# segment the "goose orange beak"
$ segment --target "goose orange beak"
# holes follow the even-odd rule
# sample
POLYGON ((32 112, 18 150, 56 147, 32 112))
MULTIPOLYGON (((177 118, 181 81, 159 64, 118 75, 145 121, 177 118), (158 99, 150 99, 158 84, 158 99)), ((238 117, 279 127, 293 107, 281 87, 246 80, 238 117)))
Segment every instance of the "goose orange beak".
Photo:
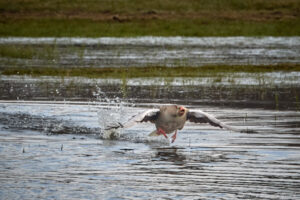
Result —
POLYGON ((180 106, 179 109, 179 114, 182 115, 183 115, 185 111, 184 107, 180 106))

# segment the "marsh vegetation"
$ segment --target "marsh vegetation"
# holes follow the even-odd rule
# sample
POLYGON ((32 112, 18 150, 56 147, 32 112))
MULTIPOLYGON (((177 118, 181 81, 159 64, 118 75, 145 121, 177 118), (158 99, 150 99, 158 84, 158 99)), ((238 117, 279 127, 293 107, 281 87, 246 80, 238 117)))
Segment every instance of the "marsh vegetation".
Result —
POLYGON ((157 0, 151 1, 141 0, 88 1, 83 4, 81 1, 77 1, 57 0, 49 2, 44 2, 36 0, 25 1, 15 0, 13 1, 0 1, 1 18, 0 29, 0 36, 31 36, 38 37, 47 36, 60 37, 65 36, 69 37, 74 36, 94 37, 113 36, 143 36, 147 35, 160 36, 274 36, 292 36, 299 35, 300 31, 299 27, 299 16, 300 4, 298 0, 271 0, 267 1, 259 0, 249 1, 251 0, 242 1, 238 0, 222 1, 217 0, 205 1, 196 1, 192 0, 184 1, 177 0, 173 1, 161 1, 157 0))

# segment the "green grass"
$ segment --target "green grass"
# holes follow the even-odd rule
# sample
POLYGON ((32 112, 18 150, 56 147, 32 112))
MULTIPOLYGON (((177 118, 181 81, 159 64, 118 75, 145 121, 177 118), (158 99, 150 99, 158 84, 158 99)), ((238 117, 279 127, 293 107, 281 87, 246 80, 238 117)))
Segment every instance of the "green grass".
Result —
POLYGON ((201 19, 190 20, 188 23, 184 20, 178 20, 168 21, 164 20, 156 21, 119 23, 115 22, 110 23, 104 22, 97 22, 90 20, 67 20, 44 19, 40 20, 21 20, 17 22, 0 23, 0 36, 24 36, 41 37, 45 36, 62 37, 83 36, 87 37, 114 36, 118 37, 125 36, 147 36, 145 35, 162 36, 232 36, 293 36, 300 35, 300 21, 276 22, 271 22, 259 23, 235 21, 237 22, 227 21, 207 22, 201 19))
POLYGON ((300 35, 300 0, 230 0, 226 1, 220 0, 188 0, 184 1, 180 0, 155 0, 151 1, 143 0, 115 0, 111 1, 95 0, 84 1, 84 3, 80 0, 55 0, 51 1, 33 0, 11 0, 13 1, 0 0, 0 36, 30 36, 37 37, 50 36, 54 37, 71 36, 93 37, 112 36, 122 37, 151 35, 156 36, 270 36, 293 36, 300 35))
POLYGON ((35 50, 32 48, 28 48, 12 45, 0 45, 0 57, 13 58, 30 59, 34 58, 35 55, 36 57, 36 50, 35 50))
POLYGON ((259 74, 260 73, 280 71, 290 72, 293 71, 300 71, 300 64, 285 64, 283 65, 275 65, 269 66, 265 65, 261 66, 213 66, 191 67, 139 67, 117 68, 91 68, 93 67, 85 68, 64 68, 42 67, 2 67, 1 74, 6 75, 20 75, 43 76, 73 76, 93 78, 118 78, 124 80, 128 78, 135 78, 158 77, 166 78, 181 77, 205 77, 213 75, 223 74, 225 73, 232 74, 240 72, 255 73, 259 74))
POLYGON ((52 59, 56 57, 56 51, 55 44, 51 45, 46 45, 38 47, 38 48, 31 45, 16 45, 0 44, 0 57, 11 58, 30 59, 52 59))
POLYGON ((138 12, 146 10, 168 11, 179 12, 189 12, 203 10, 277 10, 299 10, 300 4, 299 0, 225 0, 184 0, 186 1, 178 0, 154 0, 150 1, 144 0, 90 0, 86 1, 78 0, 53 0, 49 1, 39 0, 13 0, 9 1, 5 0, 0 0, 0 9, 3 10, 13 12, 39 11, 56 12, 72 12, 76 11, 78 12, 82 11, 91 12, 108 12, 127 13, 138 12))

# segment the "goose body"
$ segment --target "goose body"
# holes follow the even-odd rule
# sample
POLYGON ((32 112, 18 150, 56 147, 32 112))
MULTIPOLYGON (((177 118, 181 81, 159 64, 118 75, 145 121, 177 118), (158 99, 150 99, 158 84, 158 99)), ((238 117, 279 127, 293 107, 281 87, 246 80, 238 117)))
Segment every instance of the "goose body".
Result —
POLYGON ((232 131, 239 131, 239 130, 224 123, 220 121, 213 116, 200 110, 189 110, 183 106, 173 105, 165 105, 157 109, 150 109, 143 112, 133 117, 127 122, 123 124, 119 124, 115 126, 108 127, 107 129, 118 128, 127 128, 139 123, 150 122, 155 124, 156 128, 149 136, 156 136, 163 135, 168 138, 167 134, 170 134, 174 132, 174 134, 172 137, 172 144, 176 140, 177 130, 181 130, 184 126, 186 121, 197 123, 208 123, 213 126, 221 128, 225 128, 232 131))

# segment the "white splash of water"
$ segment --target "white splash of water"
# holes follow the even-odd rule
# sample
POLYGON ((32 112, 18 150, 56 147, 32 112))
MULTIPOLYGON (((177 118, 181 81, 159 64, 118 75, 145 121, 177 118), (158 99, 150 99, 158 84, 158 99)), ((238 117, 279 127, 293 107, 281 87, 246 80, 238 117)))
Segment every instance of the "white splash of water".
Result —
POLYGON ((118 97, 114 98, 110 98, 102 91, 100 87, 96 86, 97 90, 94 92, 94 96, 96 96, 97 100, 96 104, 98 105, 97 110, 98 122, 101 130, 98 136, 102 139, 113 140, 118 140, 131 141, 139 143, 160 143, 166 145, 170 144, 170 141, 165 139, 161 137, 154 137, 146 136, 137 132, 127 132, 125 130, 123 134, 123 128, 116 129, 112 129, 106 130, 106 128, 111 127, 118 127, 118 125, 124 123, 127 119, 123 116, 127 116, 125 110, 129 107, 133 107, 134 104, 126 102, 119 98, 118 97))
POLYGON ((105 130, 106 128, 115 124, 117 124, 121 123, 121 118, 124 114, 124 108, 125 102, 124 102, 118 97, 112 99, 107 97, 107 95, 102 91, 100 87, 96 86, 96 90, 93 95, 97 97, 97 104, 100 105, 98 108, 97 114, 98 118, 98 122, 101 129, 101 131, 99 135, 102 139, 116 139, 120 138, 120 134, 122 133, 122 129, 117 129, 105 130))
POLYGON ((99 135, 101 139, 111 140, 115 140, 120 138, 121 134, 121 130, 119 129, 111 129, 109 130, 102 130, 100 134, 99 135))

